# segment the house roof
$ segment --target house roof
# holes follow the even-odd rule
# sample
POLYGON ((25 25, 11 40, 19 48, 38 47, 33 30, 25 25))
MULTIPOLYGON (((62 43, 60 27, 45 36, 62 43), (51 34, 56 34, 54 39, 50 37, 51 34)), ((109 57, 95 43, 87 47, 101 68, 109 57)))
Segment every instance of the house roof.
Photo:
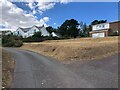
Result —
POLYGON ((26 32, 30 30, 32 28, 19 28, 24 32, 26 32))
POLYGON ((40 26, 34 26, 39 29, 40 29, 44 27, 44 25, 40 26))
MULTIPOLYGON (((27 32, 33 27, 27 28, 23 28, 19 27, 22 31, 26 33, 27 32)), ((32 26, 38 28, 39 30, 45 26, 43 25, 41 26, 32 26)))
MULTIPOLYGON (((112 24, 110 23, 116 23, 120 22, 120 21, 112 21, 114 22, 109 22, 97 24, 96 25, 100 25, 108 23, 112 24)), ((91 25, 94 26, 95 26, 95 25, 91 25)))
POLYGON ((120 21, 115 21, 113 22, 109 22, 112 23, 119 23, 120 21))
POLYGON ((56 32, 52 32, 53 35, 53 33, 56 34, 58 36, 62 36, 60 34, 56 32))

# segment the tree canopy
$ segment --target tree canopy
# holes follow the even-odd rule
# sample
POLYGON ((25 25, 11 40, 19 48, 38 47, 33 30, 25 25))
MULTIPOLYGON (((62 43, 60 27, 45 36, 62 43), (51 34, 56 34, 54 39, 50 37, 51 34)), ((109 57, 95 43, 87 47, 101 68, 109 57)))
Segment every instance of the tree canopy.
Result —
POLYGON ((95 21, 91 22, 91 25, 94 25, 102 23, 106 23, 108 21, 106 20, 93 20, 95 21))
POLYGON ((46 29, 50 34, 55 31, 53 27, 52 26, 48 26, 47 28, 46 26, 46 29))
POLYGON ((63 36, 67 36, 74 37, 78 36, 79 32, 78 25, 79 27, 79 25, 78 21, 74 19, 69 19, 71 20, 66 20, 59 28, 59 33, 63 36))

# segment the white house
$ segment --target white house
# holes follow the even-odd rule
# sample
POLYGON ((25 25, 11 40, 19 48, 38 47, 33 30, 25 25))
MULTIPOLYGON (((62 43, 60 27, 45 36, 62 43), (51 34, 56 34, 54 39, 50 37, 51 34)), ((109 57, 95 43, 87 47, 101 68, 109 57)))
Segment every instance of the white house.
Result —
POLYGON ((120 34, 120 30, 119 25, 120 27, 120 21, 113 21, 115 22, 110 22, 98 24, 92 26, 92 30, 93 31, 89 32, 91 37, 95 38, 102 37, 106 37, 110 35, 114 32, 116 32, 119 36, 120 34))
POLYGON ((12 31, 11 33, 12 29, 0 29, 0 35, 11 35, 12 33, 12 31))
POLYGON ((102 24, 93 25, 92 28, 92 32, 90 32, 92 37, 95 38, 99 37, 103 37, 107 36, 109 28, 110 28, 110 23, 100 23, 102 24))
POLYGON ((14 35, 21 36, 24 38, 26 38, 34 35, 34 33, 40 31, 42 36, 50 36, 50 34, 46 29, 44 26, 44 25, 39 27, 37 26, 33 26, 30 28, 20 28, 20 27, 14 32, 13 33, 14 35))
POLYGON ((61 37, 61 35, 55 32, 53 32, 50 34, 54 37, 61 37))

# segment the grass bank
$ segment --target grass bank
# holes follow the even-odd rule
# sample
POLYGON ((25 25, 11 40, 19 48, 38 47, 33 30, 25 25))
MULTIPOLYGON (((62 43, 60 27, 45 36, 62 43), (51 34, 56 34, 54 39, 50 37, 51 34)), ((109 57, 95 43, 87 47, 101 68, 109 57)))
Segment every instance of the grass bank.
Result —
POLYGON ((91 60, 98 59, 110 56, 114 54, 118 53, 118 37, 115 36, 115 37, 96 38, 81 38, 65 40, 50 40, 42 42, 36 43, 24 43, 24 45, 20 48, 22 49, 29 50, 40 53, 41 54, 51 57, 55 58, 55 59, 67 61, 68 60, 91 60))

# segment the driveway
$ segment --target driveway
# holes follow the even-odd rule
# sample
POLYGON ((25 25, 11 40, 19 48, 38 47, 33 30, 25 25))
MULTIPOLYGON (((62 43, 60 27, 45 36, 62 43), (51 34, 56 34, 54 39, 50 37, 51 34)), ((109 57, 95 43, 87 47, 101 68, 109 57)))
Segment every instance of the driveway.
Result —
POLYGON ((68 64, 64 64, 58 61, 44 56, 37 53, 32 52, 13 48, 6 48, 4 49, 11 53, 13 57, 16 61, 16 65, 14 73, 14 79, 11 87, 14 88, 117 88, 118 86, 118 55, 115 55, 108 58, 106 58, 102 60, 84 61, 78 61, 80 62, 75 61, 74 63, 68 64))

